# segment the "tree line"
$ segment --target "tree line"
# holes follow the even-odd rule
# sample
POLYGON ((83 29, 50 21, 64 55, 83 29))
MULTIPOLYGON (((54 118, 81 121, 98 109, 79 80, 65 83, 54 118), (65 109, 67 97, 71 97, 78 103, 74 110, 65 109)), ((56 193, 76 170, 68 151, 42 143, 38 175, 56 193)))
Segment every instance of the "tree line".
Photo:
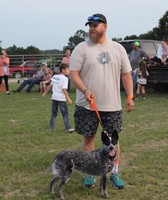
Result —
MULTIPOLYGON (((39 48, 32 46, 30 46, 25 49, 21 47, 16 47, 14 44, 12 47, 8 47, 6 50, 6 52, 10 55, 14 55, 41 54, 60 54, 64 53, 67 48, 73 50, 76 45, 83 41, 88 37, 88 33, 83 30, 78 30, 74 35, 69 38, 68 45, 64 46, 63 49, 63 50, 54 49, 50 50, 40 50, 39 48)), ((124 40, 129 39, 143 39, 160 40, 164 38, 168 38, 168 11, 166 11, 164 15, 159 19, 158 26, 154 28, 146 33, 141 34, 138 36, 134 34, 125 37, 124 40)), ((112 40, 117 41, 122 40, 122 38, 112 38, 112 40)), ((1 51, 1 46, 0 49, 1 51)))

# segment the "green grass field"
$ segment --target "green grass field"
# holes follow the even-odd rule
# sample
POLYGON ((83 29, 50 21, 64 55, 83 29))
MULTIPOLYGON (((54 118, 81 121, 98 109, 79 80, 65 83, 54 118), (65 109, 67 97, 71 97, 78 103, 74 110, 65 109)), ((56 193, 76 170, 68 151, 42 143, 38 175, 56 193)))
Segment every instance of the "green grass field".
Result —
MULTIPOLYGON (((49 184, 52 177, 51 168, 51 164, 56 154, 63 149, 81 149, 81 136, 76 133, 69 134, 65 133, 61 114, 59 114, 56 120, 56 129, 52 132, 47 132, 51 111, 51 93, 44 98, 35 90, 28 94, 20 93, 12 94, 8 96, 4 93, 0 92, 0 175, 1 179, 0 184, 0 199, 21 200, 40 200, 59 199, 58 195, 54 195, 49 192, 49 184)), ((168 93, 155 93, 148 88, 146 101, 135 101, 135 110, 130 113, 126 113, 124 106, 125 100, 124 92, 122 92, 123 112, 123 130, 120 136, 121 152, 121 157, 120 172, 126 185, 124 190, 115 190, 108 182, 108 191, 111 199, 134 200, 164 200, 168 199, 168 129, 168 93)), ((91 189, 86 189, 82 187, 83 173, 75 172, 64 189, 64 194, 66 199, 77 200, 98 200, 102 199, 99 189, 99 179, 97 176, 95 187, 91 189)), ((69 110, 71 125, 74 126, 73 115, 74 104, 69 106, 69 110)), ((100 136, 101 130, 100 126, 96 139, 95 144, 97 148, 101 146, 100 136)), ((19 85, 16 83, 10 83, 10 90, 14 89, 19 85)), ((75 101, 75 91, 72 87, 71 97, 75 101)))

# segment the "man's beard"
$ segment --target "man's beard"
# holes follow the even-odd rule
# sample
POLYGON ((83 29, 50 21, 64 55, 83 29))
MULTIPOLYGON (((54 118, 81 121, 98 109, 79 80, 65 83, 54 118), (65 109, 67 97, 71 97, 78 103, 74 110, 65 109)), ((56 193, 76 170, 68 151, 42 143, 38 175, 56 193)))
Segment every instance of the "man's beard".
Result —
POLYGON ((101 32, 98 33, 94 31, 90 31, 92 32, 89 32, 89 37, 92 42, 97 43, 98 43, 100 39, 103 35, 103 33, 101 32))

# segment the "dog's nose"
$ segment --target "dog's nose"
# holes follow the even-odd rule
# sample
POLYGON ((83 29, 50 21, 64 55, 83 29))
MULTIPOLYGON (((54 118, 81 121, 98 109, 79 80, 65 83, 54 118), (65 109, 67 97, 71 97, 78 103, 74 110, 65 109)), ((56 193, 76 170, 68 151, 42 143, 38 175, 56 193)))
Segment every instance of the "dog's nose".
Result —
POLYGON ((113 150, 113 146, 111 146, 109 147, 110 151, 113 150))

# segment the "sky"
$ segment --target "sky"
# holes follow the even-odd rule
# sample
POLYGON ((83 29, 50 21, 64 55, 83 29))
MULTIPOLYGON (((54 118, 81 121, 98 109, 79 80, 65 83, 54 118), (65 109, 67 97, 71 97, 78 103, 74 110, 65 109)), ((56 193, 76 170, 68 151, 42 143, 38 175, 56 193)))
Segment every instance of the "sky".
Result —
POLYGON ((97 13, 101 13, 105 15, 108 23, 107 36, 109 39, 116 38, 120 38, 124 39, 124 37, 135 34, 136 36, 147 32, 158 26, 159 19, 162 18, 165 13, 168 9, 168 0, 151 1, 143 0, 138 1, 132 0, 0 0, 0 39, 2 48, 7 48, 14 45, 25 48, 32 45, 42 50, 56 49, 63 50, 63 47, 68 45, 69 38, 75 34, 79 30, 88 31, 88 26, 85 26, 85 22, 87 21, 87 17, 97 13))

